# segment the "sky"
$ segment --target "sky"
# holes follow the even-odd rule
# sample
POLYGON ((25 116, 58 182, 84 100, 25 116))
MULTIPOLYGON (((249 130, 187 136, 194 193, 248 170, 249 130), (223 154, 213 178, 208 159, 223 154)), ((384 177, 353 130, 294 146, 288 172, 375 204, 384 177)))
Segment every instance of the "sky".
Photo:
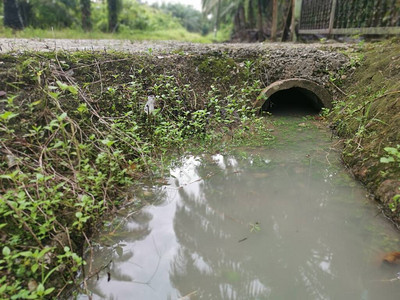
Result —
POLYGON ((150 4, 157 3, 157 1, 160 5, 162 2, 169 3, 180 3, 186 5, 190 5, 194 8, 200 11, 201 11, 201 0, 143 0, 143 2, 146 2, 150 4))

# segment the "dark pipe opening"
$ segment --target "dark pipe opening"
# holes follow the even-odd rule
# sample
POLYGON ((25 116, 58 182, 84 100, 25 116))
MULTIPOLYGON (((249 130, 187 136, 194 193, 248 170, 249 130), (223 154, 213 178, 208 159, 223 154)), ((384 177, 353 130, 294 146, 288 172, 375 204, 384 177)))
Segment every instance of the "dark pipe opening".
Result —
POLYGON ((312 92, 308 90, 301 88, 296 87, 288 89, 279 91, 271 95, 268 99, 264 104, 262 108, 263 111, 267 111, 274 115, 314 115, 319 113, 323 107, 322 103, 318 97, 312 92))

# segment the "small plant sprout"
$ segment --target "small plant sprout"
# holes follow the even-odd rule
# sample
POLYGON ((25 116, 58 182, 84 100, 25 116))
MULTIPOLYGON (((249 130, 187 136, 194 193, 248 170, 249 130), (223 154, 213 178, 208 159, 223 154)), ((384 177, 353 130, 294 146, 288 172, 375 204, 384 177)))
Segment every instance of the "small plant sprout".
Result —
POLYGON ((254 222, 256 223, 249 223, 250 231, 251 233, 260 231, 261 230, 260 225, 258 221, 254 222))

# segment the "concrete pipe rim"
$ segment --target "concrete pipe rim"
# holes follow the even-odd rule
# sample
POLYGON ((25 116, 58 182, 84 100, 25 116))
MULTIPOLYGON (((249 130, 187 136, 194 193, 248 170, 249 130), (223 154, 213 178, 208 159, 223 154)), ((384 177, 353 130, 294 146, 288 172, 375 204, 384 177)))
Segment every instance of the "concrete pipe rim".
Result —
POLYGON ((323 86, 315 82, 308 79, 298 78, 289 78, 291 79, 278 80, 264 88, 253 104, 253 108, 261 110, 263 106, 268 100, 272 95, 278 92, 295 88, 302 89, 314 95, 318 102, 317 104, 322 108, 332 108, 332 96, 328 90, 323 86))

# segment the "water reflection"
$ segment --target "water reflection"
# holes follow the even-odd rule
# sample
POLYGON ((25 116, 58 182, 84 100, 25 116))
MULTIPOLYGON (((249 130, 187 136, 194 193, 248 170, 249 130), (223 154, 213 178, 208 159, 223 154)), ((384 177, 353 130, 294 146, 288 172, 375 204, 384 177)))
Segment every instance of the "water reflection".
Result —
POLYGON ((169 184, 163 187, 153 188, 153 194, 165 199, 158 205, 151 205, 140 213, 130 213, 113 223, 101 238, 95 252, 92 270, 99 270, 107 262, 112 261, 99 275, 99 279, 93 277, 88 284, 96 299, 182 299, 247 299, 378 299, 397 299, 400 285, 388 284, 386 280, 395 274, 396 270, 383 269, 372 259, 379 256, 379 249, 399 246, 397 235, 382 219, 375 218, 376 210, 365 196, 366 191, 359 186, 340 168, 338 156, 330 150, 329 134, 312 127, 313 140, 309 138, 310 132, 298 132, 297 143, 278 143, 274 149, 247 149, 235 155, 223 155, 188 157, 172 168, 169 184))

